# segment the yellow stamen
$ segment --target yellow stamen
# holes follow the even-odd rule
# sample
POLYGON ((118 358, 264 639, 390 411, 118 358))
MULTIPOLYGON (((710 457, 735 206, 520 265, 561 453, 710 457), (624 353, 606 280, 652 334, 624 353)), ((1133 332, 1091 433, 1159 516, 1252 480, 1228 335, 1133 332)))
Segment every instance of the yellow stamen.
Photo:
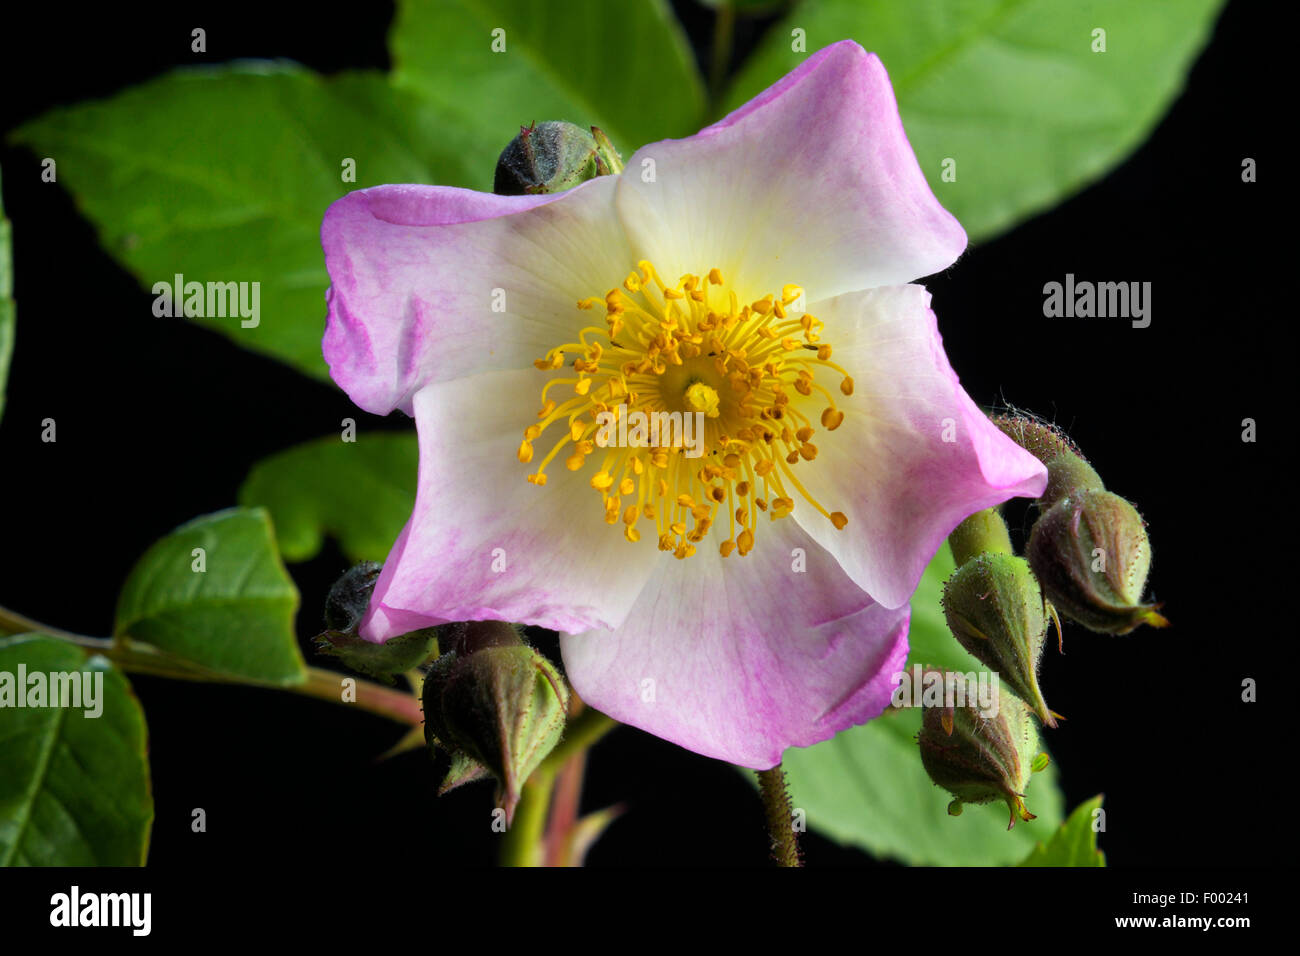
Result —
POLYGON ((799 499, 841 529, 848 523, 844 513, 825 509, 794 476, 793 466, 815 468, 814 416, 829 434, 845 419, 830 390, 817 380, 819 373, 839 379, 840 394, 853 395, 853 378, 831 360, 831 345, 817 343, 825 324, 814 316, 788 311, 805 293, 794 283, 743 305, 716 268, 667 283, 648 261, 640 261, 618 286, 576 303, 582 311, 604 305, 606 328, 582 327, 575 341, 556 346, 533 364, 548 375, 536 424, 527 425, 517 458, 524 463, 532 462, 535 442, 554 424, 563 431, 527 481, 544 487, 546 466, 559 455, 567 470, 577 473, 600 448, 599 467, 589 480, 609 524, 623 524, 627 541, 641 540, 640 522, 649 522, 658 547, 680 559, 691 557, 717 521, 725 517, 720 555, 747 554, 755 547, 758 512, 770 512, 772 521, 791 515, 799 499), (814 390, 825 397, 830 407, 810 407, 814 390), (548 397, 552 385, 563 390, 548 397))

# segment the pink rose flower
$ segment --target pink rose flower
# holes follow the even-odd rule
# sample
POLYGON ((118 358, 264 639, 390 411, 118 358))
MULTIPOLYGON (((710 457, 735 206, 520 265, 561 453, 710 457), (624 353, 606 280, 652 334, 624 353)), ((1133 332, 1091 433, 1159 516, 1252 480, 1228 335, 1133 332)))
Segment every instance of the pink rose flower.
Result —
POLYGON ((904 133, 886 72, 878 59, 847 40, 824 49, 753 101, 693 137, 650 144, 629 157, 626 170, 554 195, 505 197, 446 187, 395 185, 355 191, 330 207, 321 230, 331 284, 324 354, 336 382, 366 411, 414 415, 420 443, 418 500, 379 577, 361 633, 373 642, 451 620, 500 619, 558 629, 568 677, 583 700, 612 716, 703 754, 761 770, 777 764, 785 747, 810 745, 881 713, 907 654, 908 601, 937 547, 964 516, 1018 495, 1039 496, 1047 482, 1044 467, 995 428, 964 392, 946 358, 925 288, 909 283, 950 266, 965 247, 966 235, 930 192, 904 133), (611 415, 622 416, 634 436, 635 412, 679 413, 703 424, 703 456, 684 445, 601 446, 611 415))

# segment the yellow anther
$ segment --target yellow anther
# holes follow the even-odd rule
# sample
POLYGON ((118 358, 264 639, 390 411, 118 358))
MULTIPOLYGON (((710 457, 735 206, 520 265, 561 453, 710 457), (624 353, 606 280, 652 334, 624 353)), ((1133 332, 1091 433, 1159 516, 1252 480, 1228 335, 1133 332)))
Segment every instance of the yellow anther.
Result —
POLYGON ((574 384, 574 389, 575 393, 581 396, 587 395, 590 390, 592 383, 592 379, 588 378, 581 378, 574 384))
POLYGON ((723 278, 719 269, 715 267, 711 269, 708 275, 708 280, 715 285, 723 285, 723 278))
POLYGON ((624 477, 619 484, 619 493, 622 495, 627 495, 632 494, 636 487, 634 479, 630 477, 624 477))
POLYGON ((847 396, 852 395, 854 390, 854 380, 850 377, 846 376, 840 383, 840 389, 843 394, 847 396))
POLYGON ((579 453, 575 453, 567 458, 565 463, 566 467, 569 471, 577 471, 581 469, 585 463, 585 456, 579 453))
POLYGON ((827 408, 822 412, 821 419, 822 425, 829 430, 833 431, 843 422, 844 416, 843 412, 833 408, 827 408))
POLYGON ((614 479, 606 472, 602 471, 595 474, 590 480, 590 484, 593 489, 600 491, 605 491, 614 485, 614 479))
POLYGON ((842 529, 847 525, 848 521, 847 517, 844 513, 836 511, 831 513, 830 518, 833 524, 836 529, 842 529))
POLYGON ((534 451, 533 447, 529 441, 525 440, 520 443, 517 455, 518 459, 521 463, 528 463, 532 460, 534 451))

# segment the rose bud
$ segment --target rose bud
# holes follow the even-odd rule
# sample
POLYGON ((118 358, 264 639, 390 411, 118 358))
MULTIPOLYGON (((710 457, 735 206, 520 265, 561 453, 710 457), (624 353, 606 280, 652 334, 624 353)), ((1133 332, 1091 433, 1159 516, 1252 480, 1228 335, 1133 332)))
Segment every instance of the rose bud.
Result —
POLYGON ((518 136, 508 144, 501 154, 496 167, 493 192, 499 195, 524 195, 558 193, 590 179, 620 171, 622 167, 622 161, 604 133, 594 126, 589 133, 571 123, 550 121, 521 128, 518 136))
POLYGON ((1009 830, 1018 819, 1026 821, 1036 818, 1025 806, 1023 796, 1031 773, 1047 766, 1046 754, 1035 755, 1038 745, 1037 728, 1026 705, 1012 696, 994 717, 984 717, 976 707, 926 707, 918 737, 923 765, 933 781, 955 796, 947 810, 952 816, 960 815, 964 803, 983 804, 998 800, 1005 801, 1010 811, 1009 830))
POLYGON ((379 563, 363 562, 346 571, 331 587, 325 604, 324 621, 327 629, 315 638, 318 652, 335 658, 354 671, 393 685, 395 675, 408 672, 420 666, 436 652, 436 631, 432 629, 419 630, 394 637, 381 644, 364 640, 356 632, 365 613, 381 569, 379 563))
POLYGON ((1008 553, 983 553, 969 560, 954 572, 945 585, 943 607, 947 625, 959 643, 982 663, 998 675, 1002 682, 1024 701, 1046 726, 1055 728, 1056 720, 1043 699, 1037 674, 1048 626, 1048 614, 1039 585, 1025 560, 1008 553))
POLYGON ((1159 605, 1142 602, 1151 561, 1151 548, 1144 521, 1132 505, 1112 492, 1089 490, 1061 498, 1039 518, 1032 531, 1025 555, 1049 600, 1062 613, 1091 630, 1104 633, 1124 634, 1144 623, 1159 627, 1167 626, 1168 621, 1157 612, 1159 605))
POLYGON ((499 781, 499 799, 510 821, 525 781, 562 738, 571 694, 553 664, 523 641, 513 627, 501 622, 469 622, 449 639, 451 649, 436 661, 425 679, 423 697, 427 741, 436 742, 453 753, 453 764, 443 791, 483 775, 474 768, 476 763, 499 781))

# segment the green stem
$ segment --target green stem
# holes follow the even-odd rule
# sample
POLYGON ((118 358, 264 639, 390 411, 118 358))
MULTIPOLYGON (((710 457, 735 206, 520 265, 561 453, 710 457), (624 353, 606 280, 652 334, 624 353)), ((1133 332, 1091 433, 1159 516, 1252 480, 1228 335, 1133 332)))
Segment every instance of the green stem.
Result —
POLYGON ((618 721, 588 706, 568 721, 563 739, 555 747, 543 762, 540 769, 556 773, 570 757, 585 752, 608 732, 618 726, 618 721))
POLYGON ((35 632, 73 644, 87 652, 107 658, 125 672, 187 681, 234 684, 280 690, 335 703, 345 703, 404 724, 417 726, 424 720, 418 699, 409 692, 355 678, 355 700, 344 701, 341 681, 348 676, 320 668, 306 667, 304 682, 292 685, 279 685, 217 673, 125 638, 97 638, 61 630, 27 618, 4 607, 0 607, 0 631, 12 634, 35 632))
POLYGON ((771 843, 772 856, 780 867, 798 867, 802 865, 793 823, 793 814, 785 782, 785 774, 780 764, 773 768, 757 772, 771 843))
POLYGON ((503 839, 500 861, 503 866, 516 867, 534 867, 542 864, 543 839, 555 777, 555 772, 544 765, 536 770, 525 783, 510 826, 503 839))
POLYGON ((46 635, 75 643, 79 643, 84 640, 96 640, 48 626, 27 618, 0 605, 0 632, 7 634, 16 634, 32 632, 39 632, 46 635))

